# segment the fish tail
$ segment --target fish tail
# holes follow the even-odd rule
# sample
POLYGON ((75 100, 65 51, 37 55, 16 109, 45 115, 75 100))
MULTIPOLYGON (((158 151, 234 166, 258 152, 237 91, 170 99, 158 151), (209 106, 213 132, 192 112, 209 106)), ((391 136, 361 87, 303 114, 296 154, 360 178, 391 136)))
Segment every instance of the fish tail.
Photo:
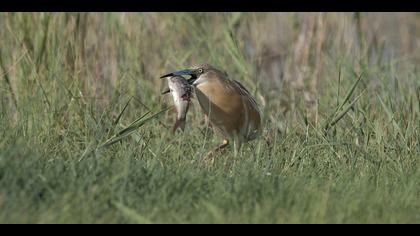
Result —
POLYGON ((175 132, 179 127, 183 132, 185 128, 186 119, 178 119, 175 123, 172 129, 172 133, 176 133, 175 132))

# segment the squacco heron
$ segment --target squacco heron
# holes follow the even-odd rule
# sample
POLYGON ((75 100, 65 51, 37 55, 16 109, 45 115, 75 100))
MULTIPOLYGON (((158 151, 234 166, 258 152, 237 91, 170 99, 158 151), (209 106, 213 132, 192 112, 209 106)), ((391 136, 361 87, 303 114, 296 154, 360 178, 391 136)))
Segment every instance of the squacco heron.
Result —
POLYGON ((229 79, 227 74, 219 70, 208 64, 204 64, 198 66, 174 72, 161 76, 162 79, 169 76, 184 75, 190 75, 189 83, 193 85, 199 103, 202 109, 210 123, 223 138, 223 143, 207 154, 212 156, 215 152, 220 151, 229 145, 230 141, 234 142, 236 156, 242 144, 256 138, 260 132, 261 122, 261 113, 255 100, 250 93, 242 84, 235 80, 229 79))

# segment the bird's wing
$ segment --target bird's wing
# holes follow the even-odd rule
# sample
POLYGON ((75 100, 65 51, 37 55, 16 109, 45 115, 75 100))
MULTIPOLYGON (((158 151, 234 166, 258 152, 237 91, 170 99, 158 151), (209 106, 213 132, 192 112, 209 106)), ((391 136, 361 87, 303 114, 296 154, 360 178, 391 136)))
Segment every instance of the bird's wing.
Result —
POLYGON ((251 94, 239 81, 233 80, 229 80, 230 87, 236 91, 244 97, 248 99, 248 100, 257 111, 259 111, 258 105, 256 101, 251 94))
POLYGON ((237 85, 235 86, 238 86, 241 92, 242 95, 242 93, 245 94, 249 94, 250 96, 250 93, 239 81, 235 80, 232 81, 237 85))
POLYGON ((232 87, 241 95, 242 99, 245 99, 249 105, 253 108, 250 112, 250 118, 252 122, 248 123, 247 127, 246 128, 247 132, 246 136, 247 140, 251 140, 255 139, 260 131, 261 113, 261 112, 256 101, 249 91, 238 81, 234 80, 231 80, 232 87))

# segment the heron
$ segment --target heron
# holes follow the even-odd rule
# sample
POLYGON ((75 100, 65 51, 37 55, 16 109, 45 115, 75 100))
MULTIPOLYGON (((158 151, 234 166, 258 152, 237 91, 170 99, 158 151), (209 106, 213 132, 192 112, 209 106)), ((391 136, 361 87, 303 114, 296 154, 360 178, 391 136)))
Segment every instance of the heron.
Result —
POLYGON ((258 136, 261 131, 261 113, 257 103, 251 94, 241 83, 236 80, 230 79, 226 72, 220 70, 209 64, 202 64, 193 67, 166 74, 159 78, 165 78, 171 76, 177 76, 190 75, 188 81, 193 87, 198 101, 206 118, 217 133, 223 137, 223 142, 207 154, 207 156, 214 156, 215 153, 224 149, 233 141, 235 154, 235 157, 240 150, 243 143, 253 140, 258 136))

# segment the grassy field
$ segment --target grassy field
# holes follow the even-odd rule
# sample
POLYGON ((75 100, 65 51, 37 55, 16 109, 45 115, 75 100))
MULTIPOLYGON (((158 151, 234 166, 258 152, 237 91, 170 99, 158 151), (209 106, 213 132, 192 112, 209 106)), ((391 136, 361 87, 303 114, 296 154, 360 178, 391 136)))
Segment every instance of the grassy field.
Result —
POLYGON ((413 13, 185 13, 67 13, 0 13, 0 223, 420 223, 420 15, 413 13), (170 135, 170 129, 176 114, 172 109, 148 121, 130 136, 106 148, 97 147, 119 130, 146 113, 153 114, 173 104, 169 97, 159 94, 166 85, 158 78, 162 74, 206 62, 224 70, 234 79, 241 81, 255 96, 264 114, 263 132, 259 138, 244 146, 239 156, 235 158, 232 148, 218 157, 213 168, 202 168, 201 158, 222 140, 206 127, 201 110, 195 101, 188 115, 186 132, 170 135))

